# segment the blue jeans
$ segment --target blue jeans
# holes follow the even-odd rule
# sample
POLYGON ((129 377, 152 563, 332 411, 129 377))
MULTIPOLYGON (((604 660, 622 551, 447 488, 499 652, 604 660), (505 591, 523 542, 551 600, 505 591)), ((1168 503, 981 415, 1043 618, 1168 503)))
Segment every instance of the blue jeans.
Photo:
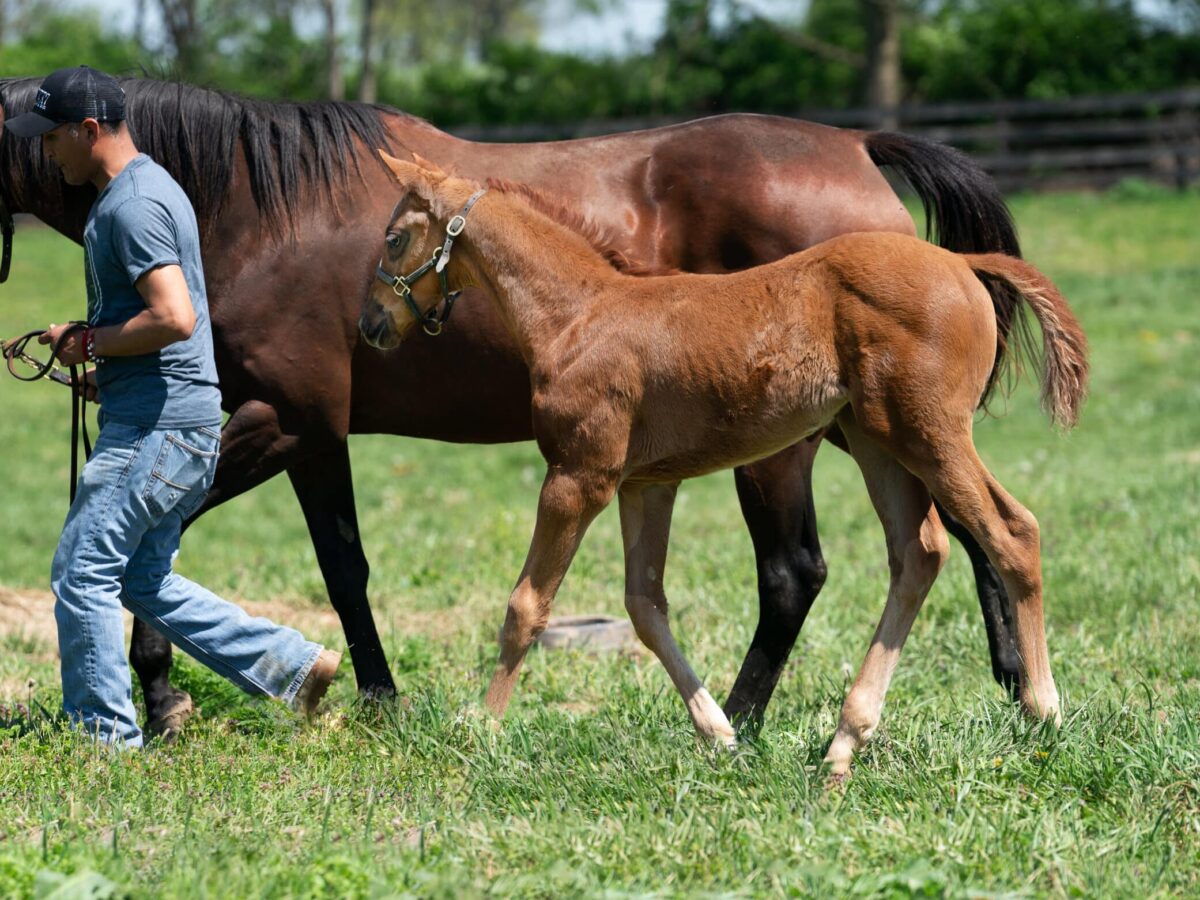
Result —
POLYGON ((53 562, 52 577, 61 661, 64 710, 73 723, 104 741, 139 748, 143 740, 132 701, 131 677, 125 654, 122 605, 190 655, 249 692, 291 701, 323 648, 304 639, 299 632, 253 616, 172 571, 184 519, 199 506, 213 481, 219 450, 220 433, 211 427, 155 430, 104 421, 94 450, 83 470, 53 562))

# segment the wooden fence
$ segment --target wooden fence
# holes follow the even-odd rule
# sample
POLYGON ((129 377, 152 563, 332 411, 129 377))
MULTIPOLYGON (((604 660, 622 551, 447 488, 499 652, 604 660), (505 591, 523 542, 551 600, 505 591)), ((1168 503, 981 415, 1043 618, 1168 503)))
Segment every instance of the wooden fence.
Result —
MULTIPOLYGON (((1075 98, 1064 100, 955 103, 900 107, 894 110, 801 110, 794 117, 844 127, 863 128, 886 127, 940 140, 967 151, 988 170, 1005 190, 1075 187, 1106 187, 1130 176, 1183 187, 1200 179, 1200 88, 1184 88, 1170 91, 1075 98)), ((562 124, 479 127, 464 126, 451 131, 466 139, 495 141, 532 141, 564 139, 667 125, 683 119, 650 118, 601 120, 562 124)))

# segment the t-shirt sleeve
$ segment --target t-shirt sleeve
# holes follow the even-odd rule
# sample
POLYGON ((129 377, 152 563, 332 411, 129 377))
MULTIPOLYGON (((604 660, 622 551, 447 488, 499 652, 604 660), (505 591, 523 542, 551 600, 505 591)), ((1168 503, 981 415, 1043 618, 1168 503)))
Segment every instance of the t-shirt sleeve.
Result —
POLYGON ((165 265, 180 265, 180 254, 175 224, 165 206, 149 198, 135 196, 116 209, 111 233, 115 258, 125 270, 132 284, 150 270, 165 265))

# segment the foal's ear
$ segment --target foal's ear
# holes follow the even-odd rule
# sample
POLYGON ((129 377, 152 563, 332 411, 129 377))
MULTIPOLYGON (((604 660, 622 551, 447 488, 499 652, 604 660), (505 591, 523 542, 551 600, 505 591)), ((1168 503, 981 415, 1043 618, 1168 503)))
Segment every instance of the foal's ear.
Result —
POLYGON ((411 186, 427 178, 425 170, 413 163, 404 161, 390 155, 385 151, 379 148, 378 153, 385 164, 400 183, 406 186, 411 186))
POLYGON ((443 181, 449 174, 434 163, 427 160, 413 151, 412 155, 415 163, 433 183, 443 181))

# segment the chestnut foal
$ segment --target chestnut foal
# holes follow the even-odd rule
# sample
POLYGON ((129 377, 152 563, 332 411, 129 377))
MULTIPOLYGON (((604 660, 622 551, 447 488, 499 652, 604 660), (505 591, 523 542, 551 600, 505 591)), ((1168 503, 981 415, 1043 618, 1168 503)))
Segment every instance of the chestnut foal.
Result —
POLYGON ((735 732, 679 650, 668 625, 663 577, 673 505, 679 481, 767 456, 837 421, 848 441, 885 531, 891 575, 886 607, 826 757, 834 775, 843 775, 879 720, 886 689, 915 616, 948 554, 948 543, 931 498, 936 497, 981 543, 1015 602, 1017 644, 1023 662, 1020 701, 1033 717, 1061 720, 1044 637, 1038 527, 1035 518, 1004 491, 980 461, 972 441, 972 422, 993 370, 997 331, 993 301, 975 273, 1009 282, 1033 312, 1043 332, 1042 404, 1057 423, 1073 425, 1084 397, 1087 373, 1085 337, 1066 302, 1050 282, 1029 264, 1003 255, 958 255, 914 238, 881 232, 840 236, 774 263, 735 274, 634 277, 620 272, 546 200, 520 186, 494 184, 485 194, 476 183, 383 155, 405 192, 388 227, 387 246, 359 325, 368 343, 393 348, 414 322, 440 329, 433 312, 452 287, 481 286, 494 298, 530 369, 535 437, 548 464, 528 559, 508 603, 499 662, 485 701, 497 716, 505 712, 523 657, 546 624, 553 599, 590 522, 617 495, 626 559, 626 607, 640 638, 663 662, 702 737, 732 746, 735 732))

